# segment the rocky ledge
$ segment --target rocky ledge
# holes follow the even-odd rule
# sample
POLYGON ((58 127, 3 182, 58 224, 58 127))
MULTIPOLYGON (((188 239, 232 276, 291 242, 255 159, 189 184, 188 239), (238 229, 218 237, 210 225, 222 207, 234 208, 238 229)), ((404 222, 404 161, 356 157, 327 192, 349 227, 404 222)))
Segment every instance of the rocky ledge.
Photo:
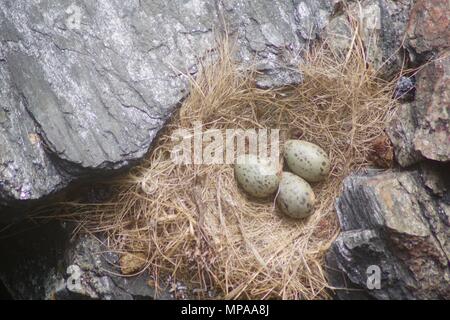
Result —
POLYGON ((439 169, 434 166, 424 166, 419 169, 408 171, 371 172, 365 175, 352 175, 345 180, 343 193, 337 201, 336 207, 342 231, 328 254, 329 266, 335 270, 343 271, 346 276, 340 278, 338 273, 334 274, 332 284, 339 288, 344 288, 351 284, 353 289, 365 287, 365 291, 336 290, 341 298, 352 296, 360 298, 362 293, 377 299, 450 299, 450 180, 443 177, 447 168, 443 167, 439 169), (379 271, 378 287, 371 287, 370 277, 372 273, 372 267, 379 271))
MULTIPOLYGON (((301 81, 301 75, 285 67, 299 62, 301 51, 323 31, 337 47, 345 46, 348 36, 343 9, 361 13, 361 32, 367 47, 367 57, 377 67, 384 60, 383 76, 388 78, 404 67, 419 67, 417 74, 407 74, 399 84, 402 102, 386 129, 394 148, 396 167, 387 171, 372 170, 353 174, 345 180, 341 196, 335 202, 342 231, 327 254, 329 277, 338 298, 415 299, 450 299, 450 81, 450 7, 447 0, 364 0, 360 1, 270 0, 111 1, 49 1, 3 0, 0 4, 0 222, 19 218, 27 212, 23 208, 66 188, 72 181, 108 175, 131 165, 145 155, 156 135, 188 92, 187 74, 196 75, 199 60, 214 53, 216 32, 223 33, 225 27, 238 43, 236 56, 244 64, 256 63, 261 75, 257 83, 262 87, 281 86, 301 81)), ((0 238, 0 279, 14 298, 31 299, 135 299, 155 297, 155 291, 150 288, 151 278, 141 276, 128 278, 116 277, 118 258, 115 254, 103 255, 99 242, 87 236, 69 238, 73 228, 57 221, 37 228, 32 224, 27 232, 0 238)), ((158 298, 170 298, 183 293, 183 285, 175 284, 175 291, 161 291, 158 298)))
POLYGON ((450 7, 447 0, 415 0, 411 9, 410 16, 404 32, 404 48, 411 65, 419 68, 416 74, 403 83, 406 87, 415 85, 415 89, 403 97, 404 103, 400 105, 386 130, 393 144, 396 162, 401 166, 392 171, 352 175, 345 180, 342 193, 335 204, 342 231, 327 255, 331 283, 338 288, 346 288, 352 290, 336 290, 338 298, 417 299, 450 299, 450 94, 450 7))

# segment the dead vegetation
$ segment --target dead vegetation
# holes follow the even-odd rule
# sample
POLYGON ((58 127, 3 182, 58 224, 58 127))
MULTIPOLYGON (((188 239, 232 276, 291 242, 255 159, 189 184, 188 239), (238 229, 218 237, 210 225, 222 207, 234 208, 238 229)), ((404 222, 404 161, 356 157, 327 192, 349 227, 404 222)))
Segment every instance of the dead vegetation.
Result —
POLYGON ((132 266, 122 266, 123 273, 150 272, 157 288, 167 276, 187 284, 201 298, 207 297, 207 292, 214 289, 215 298, 284 299, 316 299, 328 297, 328 287, 324 269, 324 254, 339 231, 334 209, 334 202, 339 193, 342 180, 351 172, 369 165, 374 141, 383 135, 383 129, 393 103, 392 97, 393 85, 377 78, 376 71, 368 64, 360 38, 356 34, 351 47, 344 55, 331 52, 326 41, 305 54, 305 63, 300 66, 304 79, 301 85, 263 91, 255 86, 255 73, 241 71, 232 59, 232 47, 226 40, 219 46, 216 63, 205 63, 196 78, 192 79, 190 93, 145 161, 126 176, 113 180, 117 193, 110 202, 99 204, 65 203, 67 214, 59 217, 79 221, 79 230, 94 233, 107 233, 107 246, 122 255, 121 264, 132 260, 132 266), (169 135, 178 128, 191 128, 195 121, 201 121, 205 129, 252 128, 281 128, 281 140, 292 137, 297 137, 316 143, 328 152, 332 165, 330 176, 325 182, 313 185, 318 200, 312 217, 304 221, 295 221, 280 214, 271 199, 265 202, 250 199, 240 191, 235 182, 232 165, 176 165, 169 157, 174 144, 169 135))

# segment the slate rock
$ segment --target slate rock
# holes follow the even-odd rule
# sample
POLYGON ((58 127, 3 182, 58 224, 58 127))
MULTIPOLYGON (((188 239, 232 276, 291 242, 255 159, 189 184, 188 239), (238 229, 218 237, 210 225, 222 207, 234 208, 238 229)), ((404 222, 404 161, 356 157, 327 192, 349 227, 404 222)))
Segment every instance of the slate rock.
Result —
POLYGON ((418 120, 414 111, 414 103, 404 103, 399 106, 394 117, 389 122, 386 130, 394 147, 395 161, 403 167, 407 167, 419 162, 423 159, 420 153, 414 148, 414 142, 415 132, 418 124, 418 120))
POLYGON ((237 42, 236 58, 245 66, 255 65, 262 73, 257 85, 264 88, 301 82, 301 75, 294 66, 301 62, 300 53, 317 37, 327 21, 332 8, 331 1, 294 0, 270 1, 235 0, 213 1, 201 0, 179 1, 161 1, 70 0, 50 1, 4 0, 0 5, 0 206, 20 206, 30 201, 44 198, 66 187, 71 181, 86 177, 98 177, 132 165, 147 153, 154 139, 179 104, 188 94, 188 74, 195 75, 200 60, 214 55, 218 35, 228 32, 231 40, 237 42))
POLYGON ((411 63, 416 66, 422 65, 416 74, 415 100, 406 105, 401 107, 388 130, 397 153, 397 159, 400 165, 407 166, 416 163, 423 158, 438 161, 445 162, 450 160, 450 97, 449 93, 450 81, 450 6, 449 0, 434 0, 430 1, 416 0, 412 9, 405 39, 405 46, 409 53, 411 63))
MULTIPOLYGON (((349 284, 358 288, 365 294, 377 299, 450 299, 450 293, 450 239, 450 177, 444 174, 449 167, 442 167, 439 171, 431 166, 426 169, 436 174, 424 173, 424 169, 403 172, 395 171, 380 172, 375 171, 346 178, 342 195, 337 199, 336 207, 342 231, 328 253, 328 261, 345 275, 349 284), (369 271, 374 266, 380 270, 380 288, 368 287, 369 271), (434 191, 426 185, 435 185, 434 191)), ((344 286, 344 281, 335 274, 330 282, 337 286, 344 286)), ((340 296, 340 289, 336 295, 340 296)))
POLYGON ((418 126, 415 133, 414 142, 414 147, 425 157, 432 160, 441 161, 450 161, 450 50, 448 55, 427 65, 418 73, 417 90, 415 105, 416 118, 418 119, 418 126))
POLYGON ((435 57, 441 52, 450 49, 450 2, 447 0, 416 0, 412 9, 407 31, 406 34, 406 45, 411 53, 412 60, 420 63, 435 57))
POLYGON ((357 23, 359 27, 361 39, 364 43, 366 50, 367 59, 375 69, 379 71, 379 76, 389 79, 397 75, 404 64, 404 52, 402 47, 405 31, 408 25, 409 14, 412 4, 412 0, 404 1, 382 0, 365 0, 361 1, 349 1, 346 5, 342 5, 342 9, 331 19, 325 30, 326 35, 329 37, 329 44, 338 51, 342 51, 345 55, 353 42, 353 26, 357 23))
POLYGON ((0 205, 5 202, 33 200, 48 194, 51 190, 57 190, 66 184, 70 179, 55 166, 46 152, 45 147, 39 133, 39 128, 26 110, 24 99, 10 81, 10 75, 6 63, 0 59, 0 80, 2 80, 0 87, 0 205))
POLYGON ((71 300, 75 299, 110 300, 172 299, 168 290, 162 289, 157 293, 149 283, 151 279, 147 273, 130 278, 121 277, 118 265, 119 255, 107 251, 100 239, 86 235, 71 237, 74 225, 57 221, 46 223, 31 223, 20 226, 3 233, 0 243, 0 250, 2 257, 2 262, 0 266, 0 280, 6 287, 10 296, 14 299, 21 300, 71 300))

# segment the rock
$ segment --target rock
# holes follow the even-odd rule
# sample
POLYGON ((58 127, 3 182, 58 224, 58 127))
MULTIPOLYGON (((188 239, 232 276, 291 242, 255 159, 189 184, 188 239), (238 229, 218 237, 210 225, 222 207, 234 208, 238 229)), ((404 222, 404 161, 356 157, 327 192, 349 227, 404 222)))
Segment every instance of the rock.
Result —
MULTIPOLYGON (((342 231, 329 252, 327 259, 330 264, 345 274, 350 284, 359 288, 363 294, 379 299, 450 299, 450 234, 450 177, 443 174, 449 167, 445 166, 439 173, 435 168, 427 167, 436 174, 426 173, 424 178, 424 169, 402 172, 397 171, 371 172, 365 175, 353 175, 344 180, 344 189, 337 201, 336 207, 342 231), (380 271, 379 288, 371 286, 377 282, 371 282, 374 270, 380 271), (438 193, 431 191, 427 185, 433 185, 438 193)), ((343 284, 342 278, 331 272, 332 277, 331 282, 338 286, 343 284)), ((345 289, 341 297, 349 297, 345 289)), ((339 289, 337 295, 341 294, 339 289)))
POLYGON ((450 48, 450 2, 447 0, 416 0, 412 9, 410 19, 406 33, 406 44, 410 52, 413 61, 421 62, 437 56, 437 54, 450 48))
POLYGON ((0 53, 0 169, 0 206, 2 202, 27 201, 40 198, 55 190, 58 190, 69 182, 70 178, 57 168, 46 152, 44 144, 39 135, 39 127, 34 121, 31 115, 27 112, 24 99, 11 83, 8 68, 0 53))
POLYGON ((5 300, 11 300, 11 297, 8 291, 4 285, 0 282, 0 300, 4 301, 5 300))
POLYGON ((417 75, 417 92, 415 104, 415 111, 418 122, 418 126, 415 133, 414 141, 414 147, 426 158, 438 161, 450 161, 450 61, 450 51, 446 58, 439 59, 425 66, 417 75))
POLYGON ((387 126, 387 130, 395 149, 396 160, 401 166, 406 167, 418 162, 424 158, 432 160, 445 162, 450 160, 450 95, 448 94, 450 86, 450 55, 436 60, 427 64, 417 73, 416 96, 415 100, 409 103, 400 105, 394 118, 387 126))
POLYGON ((364 0, 362 1, 352 1, 348 3, 347 7, 333 18, 327 26, 325 33, 329 38, 329 44, 339 51, 347 52, 352 42, 353 34, 352 23, 357 20, 361 38, 366 48, 367 59, 383 78, 391 78, 396 75, 403 66, 404 58, 402 48, 402 43, 407 25, 410 9, 412 4, 411 0, 404 1, 382 0, 364 0))
POLYGON ((403 167, 407 167, 421 161, 423 158, 419 152, 415 150, 413 142, 416 128, 418 120, 415 117, 413 104, 406 103, 399 106, 395 116, 389 123, 386 130, 394 147, 395 160, 403 167))
POLYGON ((406 33, 406 45, 412 61, 417 64, 428 62, 418 70, 416 77, 415 101, 400 107, 396 117, 389 126, 388 130, 396 151, 397 161, 403 166, 408 166, 417 162, 423 158, 444 162, 450 160, 450 97, 449 92, 450 80, 450 3, 446 0, 435 0, 429 1, 417 0, 412 9, 409 23, 406 33))
POLYGON ((229 0, 213 2, 205 0, 175 1, 119 1, 105 0, 94 2, 85 0, 74 2, 69 0, 32 2, 24 0, 5 0, 0 3, 0 144, 0 205, 20 205, 32 200, 40 199, 65 187, 71 181, 82 177, 108 173, 128 166, 144 156, 156 135, 188 92, 187 73, 195 74, 197 61, 214 50, 216 34, 227 30, 238 43, 236 56, 245 65, 256 64, 263 73, 258 81, 260 87, 280 86, 301 81, 301 75, 291 66, 298 63, 298 53, 307 47, 325 25, 331 8, 331 1, 252 1, 229 0))
POLYGON ((383 133, 382 135, 376 138, 371 142, 370 151, 368 155, 368 159, 378 168, 389 168, 393 167, 394 161, 394 153, 392 144, 387 134, 383 133))
POLYGON ((134 254, 130 253, 125 253, 120 257, 119 261, 121 272, 122 274, 127 275, 132 275, 142 270, 142 269, 145 265, 146 258, 143 254, 139 253, 134 254))
POLYGON ((332 0, 318 2, 313 0, 274 1, 266 0, 260 1, 244 0, 225 0, 217 3, 225 20, 231 30, 239 30, 237 40, 240 45, 236 57, 246 65, 255 65, 257 70, 262 73, 257 80, 257 85, 262 88, 277 87, 289 84, 297 84, 303 79, 297 70, 297 64, 302 61, 298 56, 301 51, 307 48, 311 41, 317 39, 328 21, 332 8, 332 0))
POLYGON ((150 286, 152 279, 147 273, 130 278, 119 277, 115 274, 120 274, 119 255, 114 253, 108 253, 105 247, 96 238, 85 235, 70 239, 70 235, 73 230, 71 224, 54 221, 48 224, 20 227, 26 230, 0 240, 0 250, 2 257, 2 263, 0 267, 0 282, 4 283, 13 299, 47 299, 56 300, 79 299, 129 300, 138 299, 172 299, 168 289, 163 288, 156 293, 154 288, 150 286))
POLYGON ((400 76, 400 77, 397 82, 396 85, 394 92, 394 98, 402 102, 410 102, 414 100, 415 98, 416 85, 416 81, 414 76, 409 77, 407 76, 400 76))
MULTIPOLYGON (((342 195, 337 200, 336 207, 342 231, 327 255, 330 282, 333 286, 345 289, 336 291, 337 297, 343 299, 450 299, 450 293, 450 204, 449 147, 450 143, 449 118, 450 111, 449 80, 450 58, 448 54, 450 3, 446 0, 418 1, 414 2, 406 33, 406 48, 412 61, 415 65, 434 59, 422 67, 416 75, 416 83, 403 80, 397 85, 396 98, 413 88, 415 94, 400 97, 402 101, 386 131, 394 147, 395 159, 403 168, 416 164, 415 170, 405 171, 392 170, 384 172, 372 171, 366 174, 356 174, 345 179, 342 195), (425 159, 443 162, 432 162, 425 159)), ((387 46, 381 46, 383 52, 387 46)))

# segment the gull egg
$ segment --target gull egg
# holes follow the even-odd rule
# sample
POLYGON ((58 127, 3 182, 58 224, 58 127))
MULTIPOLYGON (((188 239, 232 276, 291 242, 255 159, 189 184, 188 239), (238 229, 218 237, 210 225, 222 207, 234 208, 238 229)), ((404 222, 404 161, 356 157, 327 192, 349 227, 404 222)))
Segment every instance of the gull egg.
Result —
POLYGON ((278 191, 277 200, 278 205, 282 212, 291 217, 299 219, 308 217, 312 214, 315 201, 315 195, 311 187, 308 182, 296 175, 289 172, 283 172, 278 191))
POLYGON ((292 172, 310 182, 317 182, 325 179, 328 175, 330 171, 330 162, 327 155, 323 149, 312 143, 301 140, 287 140, 284 146, 284 157, 289 168, 292 172))
POLYGON ((280 164, 265 158, 261 159, 254 155, 248 154, 250 155, 242 155, 237 157, 234 170, 235 172, 235 178, 244 191, 253 196, 259 198, 267 197, 275 193, 278 188, 280 180, 280 164))

